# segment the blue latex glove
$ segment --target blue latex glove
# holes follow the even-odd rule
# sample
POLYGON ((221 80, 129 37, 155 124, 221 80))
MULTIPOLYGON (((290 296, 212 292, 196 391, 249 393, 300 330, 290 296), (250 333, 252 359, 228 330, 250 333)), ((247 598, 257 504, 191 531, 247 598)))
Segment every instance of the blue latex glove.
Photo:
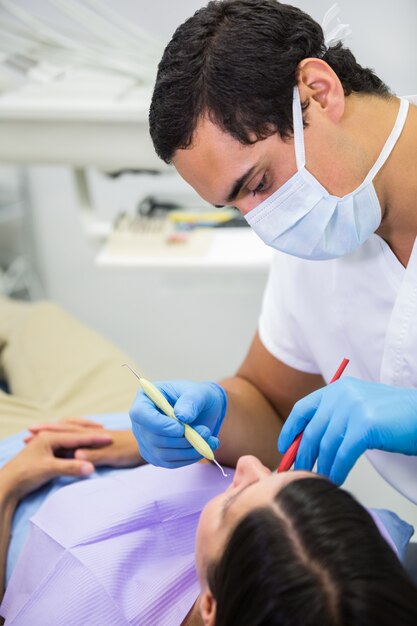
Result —
MULTIPOLYGON (((163 414, 145 394, 141 389, 137 395, 130 411, 133 432, 138 444, 141 455, 148 463, 167 468, 175 468, 191 464, 202 458, 184 437, 184 427, 175 420, 163 414)), ((206 382, 198 383, 190 381, 181 380, 154 383, 174 408, 174 412, 178 419, 194 428, 207 442, 214 452, 220 443, 217 437, 225 415, 227 406, 227 397, 225 391, 217 384, 213 382, 206 382)))
POLYGON ((357 460, 368 449, 377 449, 409 455, 417 455, 417 390, 396 387, 346 377, 314 392, 297 402, 284 425, 280 434, 278 446, 280 452, 284 453, 297 435, 305 429, 295 463, 295 469, 312 470, 317 459, 317 473, 327 476, 337 484, 342 484, 357 460))

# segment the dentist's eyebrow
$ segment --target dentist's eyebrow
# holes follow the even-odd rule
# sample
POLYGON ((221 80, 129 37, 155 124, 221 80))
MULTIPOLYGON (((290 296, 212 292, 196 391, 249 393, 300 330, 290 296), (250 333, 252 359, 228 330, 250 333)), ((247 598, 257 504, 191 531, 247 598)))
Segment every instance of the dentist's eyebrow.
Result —
POLYGON ((257 165, 253 165, 249 170, 247 170, 243 176, 236 180, 228 196, 226 199, 226 203, 229 204, 233 202, 239 194, 241 190, 244 185, 250 178, 253 174, 256 169, 257 165))

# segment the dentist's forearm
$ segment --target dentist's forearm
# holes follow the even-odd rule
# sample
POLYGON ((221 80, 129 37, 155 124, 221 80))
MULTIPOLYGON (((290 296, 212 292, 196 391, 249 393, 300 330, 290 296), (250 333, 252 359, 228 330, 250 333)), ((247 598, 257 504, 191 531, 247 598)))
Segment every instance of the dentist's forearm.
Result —
POLYGON ((281 458, 277 449, 277 441, 283 422, 277 413, 259 390, 253 384, 238 376, 225 379, 219 383, 226 391, 228 398, 228 409, 219 434, 220 445, 215 454, 218 461, 223 464, 234 467, 241 455, 251 454, 257 457, 269 468, 273 469, 277 467, 281 458))

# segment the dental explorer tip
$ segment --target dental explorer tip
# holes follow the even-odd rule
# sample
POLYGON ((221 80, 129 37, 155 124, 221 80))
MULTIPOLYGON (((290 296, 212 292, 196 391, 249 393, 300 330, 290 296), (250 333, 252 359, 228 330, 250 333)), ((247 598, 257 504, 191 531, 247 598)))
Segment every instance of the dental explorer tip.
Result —
POLYGON ((140 376, 133 370, 131 366, 126 363, 122 364, 122 367, 126 367, 135 375, 138 380, 141 380, 141 376, 140 376))

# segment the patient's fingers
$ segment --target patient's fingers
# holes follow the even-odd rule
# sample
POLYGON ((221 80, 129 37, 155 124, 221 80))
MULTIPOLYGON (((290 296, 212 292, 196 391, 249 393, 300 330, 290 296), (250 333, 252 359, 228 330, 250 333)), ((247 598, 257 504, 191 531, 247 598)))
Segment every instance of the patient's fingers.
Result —
POLYGON ((24 443, 27 444, 34 440, 36 437, 42 433, 53 432, 60 432, 65 433, 76 432, 81 433, 84 431, 77 429, 78 430, 73 430, 71 431, 67 429, 63 430, 53 429, 46 429, 45 427, 45 429, 33 434, 27 435, 23 440, 24 443))
POLYGON ((89 461, 97 467, 107 465, 114 467, 130 467, 137 466, 140 462, 140 458, 138 452, 134 458, 128 454, 124 454, 121 452, 116 450, 111 446, 103 446, 105 447, 93 448, 77 448, 74 453, 74 458, 80 461, 89 461))
POLYGON ((59 475, 68 476, 88 476, 95 471, 94 465, 88 461, 84 461, 72 459, 68 460, 55 458, 53 461, 53 467, 51 468, 55 474, 59 475))
POLYGON ((74 458, 81 461, 89 461, 95 465, 99 465, 106 464, 110 459, 111 455, 104 453, 102 449, 78 448, 74 454, 74 458))
POLYGON ((75 424, 69 424, 62 422, 56 422, 54 423, 37 424, 30 427, 28 429, 31 434, 24 436, 23 442, 26 444, 30 443, 34 438, 42 433, 68 433, 87 434, 92 431, 99 433, 104 432, 104 428, 101 426, 98 428, 90 428, 87 424, 83 426, 75 424))
POLYGON ((64 432, 68 431, 79 432, 87 428, 103 429, 102 425, 87 419, 81 418, 65 418, 57 422, 48 423, 40 423, 32 425, 27 429, 32 433, 36 434, 43 431, 58 432, 64 432))
POLYGON ((27 429, 34 435, 35 435, 41 432, 79 432, 83 429, 79 426, 73 426, 64 424, 64 423, 57 422, 55 423, 49 423, 32 425, 27 429))
POLYGON ((107 433, 84 433, 86 434, 78 433, 46 433, 40 436, 47 438, 46 440, 52 449, 55 450, 62 448, 67 449, 75 449, 80 447, 108 445, 113 442, 111 435, 107 433))
POLYGON ((92 428, 103 428, 103 425, 93 420, 81 417, 66 417, 59 420, 59 423, 64 424, 70 424, 92 428))

